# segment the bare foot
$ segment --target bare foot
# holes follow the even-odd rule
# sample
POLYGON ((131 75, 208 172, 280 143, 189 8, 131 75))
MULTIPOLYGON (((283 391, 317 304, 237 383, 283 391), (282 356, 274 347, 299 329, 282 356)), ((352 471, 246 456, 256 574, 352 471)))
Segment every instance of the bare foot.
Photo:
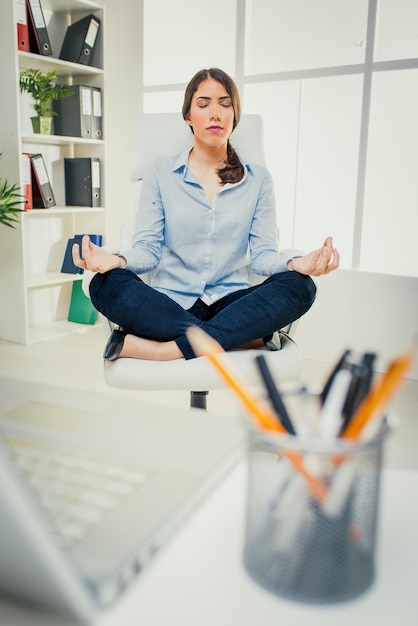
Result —
POLYGON ((146 339, 129 334, 127 334, 125 338, 123 346, 119 356, 145 360, 160 361, 165 361, 183 358, 183 355, 177 345, 174 341, 162 342, 146 339))

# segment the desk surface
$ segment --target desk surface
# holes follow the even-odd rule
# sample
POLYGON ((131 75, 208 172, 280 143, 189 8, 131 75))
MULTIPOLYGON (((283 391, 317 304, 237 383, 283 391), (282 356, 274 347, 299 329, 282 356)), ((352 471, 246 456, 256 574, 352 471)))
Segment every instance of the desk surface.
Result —
MULTIPOLYGON (((246 573, 241 562, 246 481, 245 465, 241 462, 184 525, 138 578, 115 607, 97 617, 96 626, 164 626, 173 622, 182 626, 245 626, 283 624, 287 626, 362 626, 368 624, 383 626, 416 626, 418 622, 418 603, 417 582, 418 544, 416 537, 418 526, 418 471, 388 470, 384 471, 378 546, 377 579, 371 589, 358 599, 338 605, 321 607, 299 604, 281 599, 257 586, 246 573)), ((12 605, 0 604, 0 626, 68 626, 68 621, 50 621, 12 605)))

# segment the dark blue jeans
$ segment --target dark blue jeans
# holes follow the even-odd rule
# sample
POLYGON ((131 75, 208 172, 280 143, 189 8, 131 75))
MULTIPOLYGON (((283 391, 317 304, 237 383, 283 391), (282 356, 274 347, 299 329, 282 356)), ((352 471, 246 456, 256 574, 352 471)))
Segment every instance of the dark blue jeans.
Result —
POLYGON ((209 306, 198 299, 189 310, 185 310, 170 298, 144 283, 137 275, 126 269, 115 269, 103 274, 96 274, 90 285, 91 300, 96 309, 109 319, 130 333, 145 338, 161 341, 175 341, 186 359, 194 358, 195 355, 186 337, 186 330, 191 325, 197 325, 219 342, 226 351, 255 339, 269 337, 276 331, 296 320, 310 308, 315 298, 316 288, 311 278, 293 271, 285 271, 268 277, 263 283, 231 293, 209 306))

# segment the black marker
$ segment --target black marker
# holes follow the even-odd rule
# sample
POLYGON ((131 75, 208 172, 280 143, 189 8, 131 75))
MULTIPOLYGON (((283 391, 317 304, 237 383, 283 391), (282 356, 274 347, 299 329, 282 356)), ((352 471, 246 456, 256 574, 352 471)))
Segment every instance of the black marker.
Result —
POLYGON ((325 401, 329 391, 333 383, 335 376, 339 370, 344 368, 347 365, 349 357, 351 356, 351 350, 346 349, 339 360, 334 367, 329 376, 326 382, 320 395, 321 403, 323 405, 325 401))
POLYGON ((376 356, 376 353, 364 353, 361 362, 352 365, 353 379, 347 394, 346 401, 343 408, 343 424, 340 433, 342 433, 356 411, 369 392, 372 384, 373 374, 373 367, 376 356))
POLYGON ((258 355, 256 358, 256 362, 263 380, 275 413, 282 424, 289 434, 295 435, 296 433, 286 408, 284 404, 280 393, 274 381, 265 359, 264 355, 258 355))

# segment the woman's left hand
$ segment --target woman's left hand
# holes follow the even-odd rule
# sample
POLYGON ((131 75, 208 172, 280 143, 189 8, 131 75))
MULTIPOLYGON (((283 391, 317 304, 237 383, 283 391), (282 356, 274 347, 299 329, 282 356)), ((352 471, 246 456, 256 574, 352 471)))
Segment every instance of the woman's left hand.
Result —
POLYGON ((319 276, 327 274, 338 268, 340 259, 337 249, 333 247, 333 241, 332 237, 327 237, 322 247, 303 256, 294 258, 289 262, 288 266, 290 270, 294 270, 302 274, 313 276, 319 276))

